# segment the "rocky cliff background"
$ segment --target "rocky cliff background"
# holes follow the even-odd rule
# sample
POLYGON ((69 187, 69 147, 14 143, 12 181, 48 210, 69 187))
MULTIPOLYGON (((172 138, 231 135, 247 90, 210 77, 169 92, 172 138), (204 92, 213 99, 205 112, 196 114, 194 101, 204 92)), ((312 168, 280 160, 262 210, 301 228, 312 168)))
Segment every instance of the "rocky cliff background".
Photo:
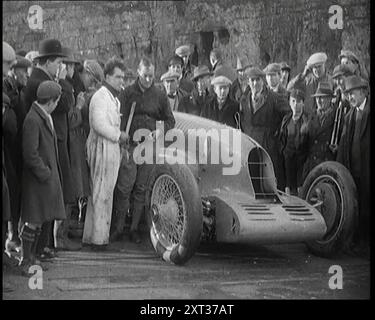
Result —
POLYGON ((72 48, 78 58, 97 58, 103 61, 114 55, 121 56, 134 70, 141 56, 148 55, 155 61, 158 76, 165 71, 167 60, 177 46, 188 43, 195 49, 193 56, 195 62, 208 64, 208 55, 211 48, 218 47, 222 49, 228 63, 235 67, 237 54, 245 55, 255 64, 263 67, 270 62, 286 61, 292 68, 293 74, 302 70, 309 55, 317 51, 325 51, 329 57, 328 66, 331 71, 338 62, 338 54, 342 48, 354 51, 369 69, 370 63, 370 0, 339 0, 335 2, 320 0, 215 0, 188 0, 184 1, 11 1, 3 1, 3 39, 8 42, 17 49, 37 50, 39 41, 45 38, 57 38, 66 46, 72 48), (28 8, 35 3, 43 8, 43 30, 30 30, 27 20, 28 8), (340 5, 343 9, 343 29, 330 30, 328 22, 330 17, 329 9, 330 5, 340 5))

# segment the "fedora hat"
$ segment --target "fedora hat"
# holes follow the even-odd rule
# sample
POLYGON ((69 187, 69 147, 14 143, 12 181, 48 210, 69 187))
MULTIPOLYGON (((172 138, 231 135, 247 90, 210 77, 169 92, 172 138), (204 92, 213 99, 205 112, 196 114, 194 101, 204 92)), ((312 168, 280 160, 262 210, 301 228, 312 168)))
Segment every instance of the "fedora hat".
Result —
POLYGON ((42 40, 39 44, 39 55, 33 59, 39 58, 52 56, 61 57, 65 57, 67 56, 63 53, 61 44, 58 40, 54 39, 44 39, 46 40, 42 40))
POLYGON ((247 57, 245 56, 241 57, 237 57, 237 63, 236 70, 239 71, 243 70, 249 67, 251 67, 251 65, 247 57))
POLYGON ((74 59, 72 50, 66 47, 62 47, 62 51, 65 56, 63 59, 63 62, 66 63, 79 63, 79 61, 75 59, 74 59))
POLYGON ((368 88, 368 82, 360 77, 353 75, 354 76, 350 76, 345 79, 345 88, 344 92, 347 93, 355 89, 364 88, 368 88))
POLYGON ((210 76, 212 75, 212 71, 211 73, 209 69, 206 65, 203 65, 196 67, 193 72, 193 76, 191 80, 193 81, 197 81, 200 77, 208 76, 206 75, 210 76))
POLYGON ((317 89, 315 93, 316 94, 311 95, 311 97, 325 97, 323 96, 329 97, 334 95, 333 92, 333 90, 331 86, 328 82, 319 82, 317 89))

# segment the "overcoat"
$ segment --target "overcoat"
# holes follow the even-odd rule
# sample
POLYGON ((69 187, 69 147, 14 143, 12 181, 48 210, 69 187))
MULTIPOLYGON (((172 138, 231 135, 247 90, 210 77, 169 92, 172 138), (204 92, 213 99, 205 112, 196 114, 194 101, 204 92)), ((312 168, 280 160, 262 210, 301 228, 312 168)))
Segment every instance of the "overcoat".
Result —
POLYGON ((23 130, 23 158, 24 162, 22 180, 21 211, 21 217, 22 221, 31 223, 40 224, 54 220, 62 220, 66 218, 64 204, 61 182, 61 172, 58 160, 58 155, 57 138, 48 118, 40 108, 34 103, 25 118, 23 130))
POLYGON ((303 181, 310 171, 316 166, 321 163, 325 161, 335 161, 335 155, 329 147, 331 140, 335 117, 335 111, 333 107, 321 125, 317 115, 312 116, 308 129, 307 146, 307 157, 304 165, 303 174, 303 181))
POLYGON ((278 189, 284 190, 285 186, 285 176, 282 163, 283 163, 282 156, 280 151, 278 138, 282 120, 288 108, 287 102, 284 98, 265 87, 265 99, 263 105, 257 110, 255 112, 252 104, 251 89, 245 96, 243 96, 240 103, 241 117, 241 127, 244 133, 257 141, 267 152, 270 156, 273 163, 275 173, 277 180, 278 189))
POLYGON ((366 224, 369 220, 370 212, 370 180, 371 176, 370 167, 370 156, 371 140, 370 136, 371 132, 370 127, 370 96, 368 96, 361 122, 360 137, 360 141, 353 141, 354 133, 354 127, 357 109, 352 107, 344 119, 344 124, 343 133, 340 140, 337 157, 337 161, 341 163, 351 171, 351 148, 354 143, 359 143, 360 151, 360 157, 361 173, 360 177, 356 177, 356 181, 359 198, 359 203, 360 217, 362 224, 366 224))

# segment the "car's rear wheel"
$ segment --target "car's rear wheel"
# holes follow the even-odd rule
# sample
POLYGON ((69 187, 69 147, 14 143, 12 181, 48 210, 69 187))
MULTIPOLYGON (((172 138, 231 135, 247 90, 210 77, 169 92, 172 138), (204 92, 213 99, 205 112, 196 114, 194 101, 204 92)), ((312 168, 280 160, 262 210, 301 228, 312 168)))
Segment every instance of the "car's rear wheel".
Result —
POLYGON ((184 165, 171 165, 166 164, 155 166, 150 176, 148 190, 146 212, 148 212, 148 222, 150 226, 150 231, 151 241, 158 255, 166 261, 180 265, 186 263, 193 255, 200 241, 202 230, 202 206, 198 186, 194 177, 189 168, 184 165))
POLYGON ((316 166, 308 175, 301 189, 300 196, 312 205, 315 205, 322 215, 328 228, 322 239, 307 242, 307 245, 311 252, 316 255, 329 258, 339 253, 348 248, 351 243, 353 235, 357 226, 358 215, 357 192, 354 181, 349 171, 341 164, 337 162, 329 161, 316 166))

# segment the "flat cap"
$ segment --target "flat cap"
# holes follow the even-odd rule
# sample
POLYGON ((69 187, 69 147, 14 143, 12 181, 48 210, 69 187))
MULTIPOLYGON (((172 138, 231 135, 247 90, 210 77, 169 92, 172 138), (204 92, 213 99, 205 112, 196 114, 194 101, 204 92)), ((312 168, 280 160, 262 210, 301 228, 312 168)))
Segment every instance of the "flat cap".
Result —
POLYGON ((311 67, 317 64, 321 64, 326 62, 327 61, 327 57, 326 53, 322 52, 317 52, 319 53, 313 53, 315 54, 311 55, 307 61, 306 65, 310 67, 311 65, 311 67))
POLYGON ((50 99, 58 97, 61 93, 62 89, 60 85, 54 81, 47 80, 49 81, 45 81, 40 84, 37 90, 37 98, 40 99, 50 99))
POLYGON ((247 73, 248 78, 254 78, 265 77, 265 73, 260 69, 257 67, 253 67, 249 69, 247 73))
POLYGON ((180 56, 181 57, 185 56, 189 56, 191 52, 190 51, 190 46, 188 45, 183 45, 179 47, 175 50, 176 55, 180 56))
POLYGON ((281 62, 280 65, 281 70, 288 70, 289 72, 291 71, 291 67, 285 62, 281 62))
POLYGON ((25 58, 32 62, 33 62, 33 61, 39 54, 39 52, 37 51, 32 51, 28 52, 25 56, 25 58))
POLYGON ((104 72, 102 68, 99 63, 95 60, 85 60, 83 66, 85 71, 93 76, 98 82, 102 82, 104 79, 104 72))
POLYGON ((336 78, 340 76, 344 76, 345 77, 349 76, 354 75, 355 72, 352 67, 348 65, 340 64, 335 67, 333 71, 332 78, 336 78))
POLYGON ((168 67, 172 65, 179 65, 183 66, 184 64, 183 60, 180 56, 176 55, 175 55, 171 57, 168 62, 168 67))
POLYGON ((346 57, 350 59, 355 60, 355 62, 359 63, 359 59, 358 58, 352 51, 348 50, 341 50, 339 57, 340 61, 343 57, 346 57))
POLYGON ((355 75, 354 75, 346 78, 345 79, 345 88, 344 92, 347 93, 355 89, 364 88, 368 88, 368 82, 360 77, 355 75))
POLYGON ((212 75, 212 71, 211 73, 209 69, 206 65, 200 65, 195 68, 193 72, 193 76, 191 80, 193 81, 197 81, 200 77, 208 76, 206 75, 210 76, 212 75))
POLYGON ((305 94, 304 90, 296 88, 292 88, 290 91, 290 97, 291 97, 301 100, 305 100, 305 94))
POLYGON ((247 57, 245 56, 241 57, 237 57, 237 62, 236 69, 237 71, 241 71, 249 67, 251 67, 251 65, 247 57))
POLYGON ((211 85, 215 85, 230 86, 232 83, 232 81, 226 77, 224 76, 216 76, 218 77, 214 77, 211 82, 211 85))
POLYGON ((272 63, 268 65, 267 66, 263 71, 265 74, 276 74, 281 72, 281 69, 280 64, 276 63, 272 63))
POLYGON ((319 97, 328 96, 332 96, 334 95, 333 90, 331 86, 328 82, 322 82, 324 81, 320 82, 319 83, 317 89, 315 93, 316 94, 311 95, 311 97, 319 97))
POLYGON ((169 71, 165 73, 161 76, 161 81, 168 80, 179 80, 177 79, 181 76, 177 72, 169 71))
POLYGON ((16 60, 16 55, 15 51, 8 43, 3 41, 3 61, 10 62, 12 62, 16 60))
POLYGON ((32 66, 32 63, 27 59, 21 56, 16 56, 16 61, 12 66, 13 69, 18 68, 24 68, 26 69, 32 66))
POLYGON ((8 96, 3 92, 3 104, 9 105, 10 104, 10 100, 8 96))

